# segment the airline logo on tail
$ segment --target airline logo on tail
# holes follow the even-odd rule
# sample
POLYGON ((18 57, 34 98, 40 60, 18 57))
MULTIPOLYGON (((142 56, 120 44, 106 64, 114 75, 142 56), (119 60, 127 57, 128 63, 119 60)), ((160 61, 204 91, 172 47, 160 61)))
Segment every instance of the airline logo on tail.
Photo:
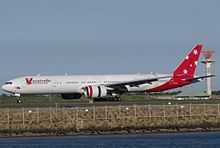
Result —
POLYGON ((196 70, 196 68, 198 64, 199 57, 202 49, 202 45, 200 44, 197 45, 189 52, 185 58, 179 65, 173 73, 173 77, 174 79, 185 78, 193 78, 196 70))
POLYGON ((199 44, 195 46, 187 55, 177 67, 174 71, 171 79, 168 81, 159 86, 156 87, 145 91, 149 92, 160 92, 166 90, 175 88, 184 86, 185 85, 191 84, 193 82, 194 76, 198 62, 199 58, 203 45, 199 44))

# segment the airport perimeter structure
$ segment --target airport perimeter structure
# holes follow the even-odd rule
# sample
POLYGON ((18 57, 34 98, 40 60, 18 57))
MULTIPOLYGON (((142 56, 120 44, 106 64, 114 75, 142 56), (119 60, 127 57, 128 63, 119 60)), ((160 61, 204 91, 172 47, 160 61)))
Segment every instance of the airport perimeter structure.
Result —
POLYGON ((110 132, 110 133, 119 132, 141 131, 146 133, 154 131, 176 131, 183 130, 181 131, 208 129, 220 129, 220 104, 186 104, 184 105, 132 105, 124 106, 120 105, 116 106, 97 106, 64 108, 66 107, 36 108, 4 108, 0 109, 0 135, 3 136, 24 135, 28 136, 33 135, 52 135, 85 134, 95 133, 110 132))

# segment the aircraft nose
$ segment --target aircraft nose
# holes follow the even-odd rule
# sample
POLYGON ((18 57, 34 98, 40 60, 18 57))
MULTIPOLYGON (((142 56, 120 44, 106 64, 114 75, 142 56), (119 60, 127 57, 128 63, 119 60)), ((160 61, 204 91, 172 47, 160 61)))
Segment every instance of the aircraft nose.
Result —
POLYGON ((2 85, 1 89, 6 92, 12 92, 12 88, 8 85, 2 85))
POLYGON ((3 84, 1 88, 4 92, 6 90, 6 86, 4 85, 3 84))

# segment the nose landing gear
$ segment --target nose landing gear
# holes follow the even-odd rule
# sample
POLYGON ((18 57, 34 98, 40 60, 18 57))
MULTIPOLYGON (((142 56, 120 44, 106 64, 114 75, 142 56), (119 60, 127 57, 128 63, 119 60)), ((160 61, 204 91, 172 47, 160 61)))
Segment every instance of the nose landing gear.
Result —
POLYGON ((17 103, 19 104, 23 103, 22 102, 21 98, 17 98, 17 103))
POLYGON ((19 104, 22 103, 21 96, 20 94, 14 94, 14 95, 17 99, 17 103, 19 104))

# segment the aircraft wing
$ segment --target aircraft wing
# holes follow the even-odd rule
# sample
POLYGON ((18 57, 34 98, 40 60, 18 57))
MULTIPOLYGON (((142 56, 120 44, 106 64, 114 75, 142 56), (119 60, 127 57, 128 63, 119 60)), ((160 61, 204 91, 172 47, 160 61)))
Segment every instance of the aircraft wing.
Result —
POLYGON ((138 86, 142 84, 149 83, 147 84, 152 84, 152 82, 159 81, 161 79, 167 78, 171 78, 171 76, 162 76, 164 77, 159 77, 144 79, 135 80, 122 82, 116 83, 105 85, 107 87, 112 88, 119 91, 123 91, 127 90, 126 87, 127 86, 133 87, 138 86))

